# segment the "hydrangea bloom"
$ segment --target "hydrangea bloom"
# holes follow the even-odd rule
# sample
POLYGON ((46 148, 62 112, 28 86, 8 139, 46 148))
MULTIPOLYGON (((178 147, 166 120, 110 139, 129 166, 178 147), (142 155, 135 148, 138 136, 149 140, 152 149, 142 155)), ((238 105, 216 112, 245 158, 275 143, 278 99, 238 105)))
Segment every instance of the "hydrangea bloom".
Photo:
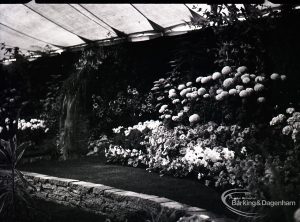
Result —
POLYGON ((217 89, 216 92, 218 94, 222 93, 223 91, 223 89, 217 89))
POLYGON ((207 76, 205 77, 204 77, 201 79, 201 83, 204 84, 209 82, 213 79, 212 78, 211 76, 207 76))
POLYGON ((280 78, 280 75, 278 73, 274 73, 269 77, 273 80, 276 80, 280 78))
POLYGON ((248 94, 249 95, 250 95, 254 92, 253 88, 246 88, 246 90, 248 94))
POLYGON ((202 87, 200 88, 199 88, 197 92, 199 96, 203 96, 206 92, 206 89, 202 87))
POLYGON ((273 118, 272 119, 270 122, 270 124, 271 126, 280 124, 281 122, 282 124, 285 119, 286 118, 284 114, 279 114, 279 115, 273 118))
POLYGON ((293 130, 294 129, 290 126, 286 126, 282 129, 282 133, 285 135, 289 135, 293 130))
POLYGON ((250 74, 246 73, 247 74, 243 74, 241 77, 241 79, 246 78, 250 78, 250 74))
POLYGON ((190 96, 191 99, 196 99, 198 96, 197 92, 192 92, 190 96))
POLYGON ((192 89, 190 88, 185 88, 187 89, 183 89, 180 93, 181 96, 183 97, 188 93, 192 91, 192 89))
POLYGON ((241 79, 243 80, 241 81, 245 84, 251 83, 249 82, 251 81, 250 78, 246 77, 245 77, 241 79))
POLYGON ((230 87, 234 84, 234 80, 232 78, 228 78, 224 80, 223 85, 225 88, 229 88, 230 87))
POLYGON ((243 74, 238 72, 233 75, 236 77, 236 78, 241 76, 243 74))
POLYGON ((196 78, 196 83, 200 83, 202 78, 204 77, 200 76, 196 78))
POLYGON ((229 92, 230 95, 236 95, 237 94, 237 90, 235 89, 230 89, 229 92))
POLYGON ((190 87, 192 84, 192 82, 187 82, 186 85, 188 87, 190 87))
POLYGON ((258 97, 257 100, 257 102, 262 103, 264 103, 266 101, 265 97, 258 97))
POLYGON ((191 123, 195 123, 200 121, 200 116, 198 114, 194 114, 189 117, 189 122, 191 123))
POLYGON ((205 94, 204 93, 203 98, 209 98, 211 96, 209 94, 205 94))
POLYGON ((248 96, 249 94, 246 90, 242 90, 241 92, 240 90, 239 96, 243 98, 248 96))
POLYGON ((291 108, 287 108, 286 111, 287 114, 291 114, 295 112, 295 108, 289 107, 291 108))
POLYGON ((256 92, 260 92, 264 90, 264 85, 260 83, 256 83, 258 84, 255 84, 254 89, 256 92))
POLYGON ((244 86, 240 85, 237 85, 236 88, 239 92, 240 91, 244 89, 244 86))
POLYGON ((229 66, 225 66, 221 71, 221 72, 223 75, 227 75, 231 73, 232 71, 231 67, 229 66))
POLYGON ((261 82, 265 81, 265 77, 261 76, 257 76, 255 79, 255 82, 261 82))
POLYGON ((214 72, 212 75, 212 79, 215 80, 219 79, 220 77, 221 79, 222 74, 219 72, 214 72))
POLYGON ((180 90, 180 91, 184 89, 185 88, 187 87, 183 84, 181 84, 178 86, 178 90, 180 90))
POLYGON ((286 80, 287 76, 285 75, 281 75, 280 77, 282 81, 286 80))
POLYGON ((226 91, 224 91, 220 93, 221 97, 225 98, 230 94, 226 91))
POLYGON ((246 72, 247 71, 247 67, 245 66, 240 66, 239 68, 238 66, 237 72, 242 73, 246 72))
POLYGON ((215 96, 215 99, 218 101, 220 101, 224 98, 220 95, 222 94, 219 94, 215 96))

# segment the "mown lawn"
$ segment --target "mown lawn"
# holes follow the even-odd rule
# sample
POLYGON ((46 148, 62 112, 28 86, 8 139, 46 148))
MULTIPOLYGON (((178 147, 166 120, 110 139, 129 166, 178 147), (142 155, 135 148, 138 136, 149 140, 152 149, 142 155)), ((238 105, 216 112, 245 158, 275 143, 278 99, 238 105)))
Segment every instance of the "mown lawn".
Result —
POLYGON ((228 213, 221 201, 220 195, 217 191, 202 184, 195 180, 176 178, 168 176, 161 177, 156 173, 148 173, 145 169, 122 166, 118 165, 106 164, 104 157, 87 157, 76 160, 58 161, 41 161, 29 164, 26 164, 20 167, 21 170, 45 174, 59 177, 76 179, 95 183, 99 183, 121 189, 142 193, 161 196, 183 203, 202 208, 221 215, 228 213))

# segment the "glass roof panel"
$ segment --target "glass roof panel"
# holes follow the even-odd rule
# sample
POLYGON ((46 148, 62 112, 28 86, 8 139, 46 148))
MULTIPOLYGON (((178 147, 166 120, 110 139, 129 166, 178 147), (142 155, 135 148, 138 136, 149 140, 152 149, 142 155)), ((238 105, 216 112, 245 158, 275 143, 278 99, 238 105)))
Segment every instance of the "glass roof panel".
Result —
POLYGON ((41 16, 25 6, 20 4, 5 4, 0 6, 0 12, 1 10, 0 19, 1 23, 11 28, 27 34, 28 35, 41 40, 47 42, 51 44, 62 46, 70 46, 84 43, 79 37, 67 31, 41 16))
MULTIPOLYGON (((42 51, 47 47, 47 43, 36 40, 21 34, 1 24, 0 25, 0 42, 11 47, 15 47, 17 46, 22 49, 34 51, 42 51)), ((50 46, 50 48, 54 50, 60 49, 54 46, 50 46)))
POLYGON ((84 4, 80 6, 82 6, 100 19, 108 25, 118 30, 127 34, 133 33, 154 30, 150 24, 145 17, 136 10, 132 5, 128 4, 84 4))
POLYGON ((71 5, 67 4, 36 4, 31 2, 26 5, 35 11, 39 13, 60 26, 73 33, 89 40, 99 40, 117 36, 116 35, 113 30, 108 27, 105 27, 105 24, 101 24, 101 21, 96 21, 92 20, 76 8, 71 5))
POLYGON ((149 19, 164 28, 165 28, 188 22, 190 22, 190 17, 192 16, 188 8, 183 4, 134 4, 135 7, 149 19))

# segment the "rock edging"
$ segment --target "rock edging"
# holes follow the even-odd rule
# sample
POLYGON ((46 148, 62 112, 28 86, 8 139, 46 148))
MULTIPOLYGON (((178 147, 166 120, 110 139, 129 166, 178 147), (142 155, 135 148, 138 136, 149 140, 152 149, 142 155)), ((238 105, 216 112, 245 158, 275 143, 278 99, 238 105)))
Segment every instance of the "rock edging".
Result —
POLYGON ((174 217, 174 221, 180 217, 183 216, 197 215, 207 221, 212 221, 216 222, 225 221, 225 218, 220 218, 204 209, 194 207, 171 200, 167 198, 118 189, 109 186, 71 179, 61 178, 35 173, 27 172, 23 172, 26 179, 36 188, 37 192, 31 191, 35 197, 65 205, 76 207, 99 214, 105 215, 106 216, 114 221, 126 221, 130 222, 137 221, 143 221, 143 219, 152 215, 163 214, 169 218, 174 217))

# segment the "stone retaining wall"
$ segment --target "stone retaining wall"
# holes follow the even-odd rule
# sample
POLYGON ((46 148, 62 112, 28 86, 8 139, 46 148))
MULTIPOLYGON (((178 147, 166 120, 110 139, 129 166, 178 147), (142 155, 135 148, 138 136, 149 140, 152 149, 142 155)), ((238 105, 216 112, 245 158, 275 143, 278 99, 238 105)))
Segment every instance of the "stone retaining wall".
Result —
POLYGON ((123 222, 125 221, 132 222, 134 221, 141 222, 153 215, 157 215, 161 213, 171 219, 170 221, 176 221, 179 217, 197 214, 204 219, 210 218, 208 221, 225 221, 221 218, 218 218, 214 215, 206 210, 195 207, 193 207, 165 198, 152 195, 149 195, 118 189, 100 184, 97 184, 75 180, 55 177, 34 173, 24 172, 26 179, 37 189, 37 193, 32 190, 33 195, 39 198, 55 202, 64 205, 76 207, 99 214, 105 215, 113 221, 123 222))

